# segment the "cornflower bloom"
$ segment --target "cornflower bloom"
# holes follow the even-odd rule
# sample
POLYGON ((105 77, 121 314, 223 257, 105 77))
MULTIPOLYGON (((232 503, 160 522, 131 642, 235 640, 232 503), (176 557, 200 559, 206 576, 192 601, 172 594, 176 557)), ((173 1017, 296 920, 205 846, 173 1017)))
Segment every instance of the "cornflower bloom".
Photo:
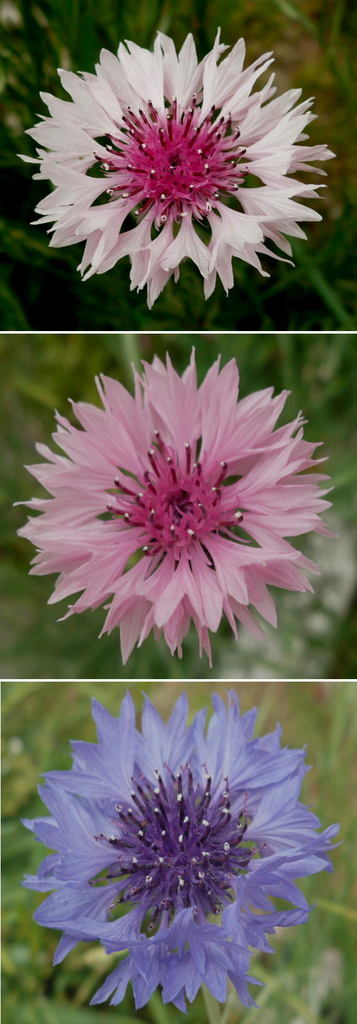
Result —
POLYGON ((252 739, 256 710, 240 714, 237 696, 232 692, 227 707, 218 695, 212 697, 214 712, 205 732, 205 711, 199 711, 187 728, 187 700, 184 694, 178 699, 166 725, 149 700, 145 700, 141 733, 136 730, 134 707, 130 694, 125 697, 119 717, 115 718, 94 699, 93 712, 99 743, 73 742, 73 769, 48 772, 39 791, 52 816, 23 821, 39 840, 55 850, 41 864, 37 876, 26 876, 24 885, 42 892, 54 890, 34 914, 39 924, 64 931, 53 960, 57 965, 78 942, 99 939, 108 953, 121 952, 122 958, 90 1002, 99 1003, 111 996, 112 1005, 121 1001, 131 981, 137 1009, 145 1004, 157 986, 161 986, 163 1002, 172 1002, 184 1012, 204 982, 219 1001, 226 1000, 228 979, 233 983, 241 1001, 248 1006, 254 1003, 247 987, 251 949, 273 952, 267 936, 278 928, 306 922, 310 908, 295 879, 331 868, 328 852, 338 824, 319 832, 320 821, 298 798, 305 773, 304 750, 280 747, 281 728, 259 739, 252 739), (276 897, 289 901, 293 909, 277 909, 271 901, 276 897))
POLYGON ((318 514, 329 506, 318 487, 327 478, 315 470, 320 460, 311 458, 317 445, 303 440, 303 416, 275 430, 275 425, 289 392, 274 397, 271 387, 238 400, 238 369, 234 359, 221 369, 217 359, 198 388, 194 354, 181 378, 167 357, 166 367, 156 356, 151 364, 143 363, 143 376, 134 371, 135 394, 133 398, 118 381, 103 376, 96 381, 104 410, 82 402, 72 404, 79 428, 58 413, 54 440, 64 454, 59 455, 43 445, 36 446, 46 462, 27 468, 46 488, 51 496, 26 502, 37 513, 18 531, 38 548, 31 572, 37 574, 60 573, 50 604, 82 591, 66 615, 99 606, 112 597, 102 632, 120 626, 123 661, 127 660, 136 642, 140 646, 151 631, 162 632, 171 652, 182 653, 182 643, 192 619, 202 648, 211 657, 209 630, 216 632, 224 615, 237 637, 237 619, 259 637, 264 636, 249 608, 250 604, 274 627, 277 622, 275 606, 266 585, 299 591, 312 589, 303 571, 319 569, 286 539, 311 531, 329 535, 318 514))
POLYGON ((295 172, 320 171, 309 162, 326 160, 334 155, 325 145, 306 146, 306 127, 316 115, 311 114, 312 98, 300 102, 301 89, 292 89, 275 99, 274 73, 259 91, 252 91, 257 80, 272 65, 272 53, 265 53, 244 70, 245 44, 241 38, 227 56, 218 31, 212 51, 198 64, 193 37, 188 35, 178 55, 172 39, 159 32, 152 52, 130 42, 119 45, 118 56, 102 49, 94 74, 59 71, 61 82, 72 102, 41 93, 50 113, 28 132, 39 144, 37 159, 22 158, 41 165, 36 178, 49 179, 55 189, 36 206, 40 224, 52 224, 51 246, 59 247, 85 241, 85 250, 78 269, 85 278, 108 271, 125 255, 131 258, 131 288, 146 288, 150 308, 172 274, 177 282, 181 261, 188 257, 196 264, 204 280, 205 298, 213 292, 218 274, 227 293, 233 285, 232 256, 241 259, 268 277, 260 262, 260 255, 283 259, 292 255, 287 236, 306 238, 298 222, 322 219, 303 200, 318 198, 317 186, 294 179, 295 172), (271 242, 284 253, 284 258, 269 247, 271 242))

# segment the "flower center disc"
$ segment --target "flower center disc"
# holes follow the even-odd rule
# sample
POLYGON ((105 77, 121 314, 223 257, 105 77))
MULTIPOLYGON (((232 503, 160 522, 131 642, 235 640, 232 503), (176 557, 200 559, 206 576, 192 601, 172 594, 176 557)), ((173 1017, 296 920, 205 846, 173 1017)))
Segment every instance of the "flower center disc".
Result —
POLYGON ((146 452, 150 469, 146 469, 138 480, 139 491, 129 488, 124 482, 127 478, 118 477, 114 482, 119 492, 116 496, 118 504, 109 503, 106 509, 116 516, 121 517, 128 526, 142 527, 143 547, 144 554, 152 556, 172 550, 177 559, 184 548, 188 550, 197 538, 202 544, 203 538, 213 531, 232 528, 240 523, 243 517, 235 504, 228 510, 222 510, 222 487, 227 471, 227 463, 223 461, 217 465, 217 470, 205 476, 200 461, 194 461, 193 445, 186 441, 184 459, 180 461, 176 452, 164 443, 158 431, 155 431, 155 445, 146 452))
POLYGON ((200 109, 194 95, 189 108, 179 108, 175 100, 164 113, 158 112, 150 101, 136 114, 129 108, 123 118, 123 124, 116 136, 110 136, 111 144, 108 148, 108 158, 102 167, 105 171, 116 172, 119 181, 108 190, 109 195, 119 194, 123 199, 133 198, 133 203, 141 204, 135 212, 143 213, 153 206, 155 223, 158 228, 168 219, 180 221, 188 212, 200 221, 210 212, 222 195, 236 192, 247 174, 238 164, 245 151, 239 144, 239 128, 233 127, 230 117, 219 116, 214 107, 206 117, 200 120, 200 109))
POLYGON ((115 902, 141 903, 144 916, 148 915, 147 928, 150 933, 163 917, 167 924, 177 911, 185 907, 193 907, 195 917, 201 919, 211 913, 218 914, 231 897, 232 877, 245 868, 256 849, 250 844, 244 844, 244 835, 248 825, 243 812, 232 813, 228 779, 224 780, 224 788, 216 798, 211 791, 211 778, 207 773, 204 783, 195 783, 191 768, 186 764, 176 776, 165 768, 165 779, 156 771, 158 785, 154 786, 143 776, 133 779, 132 803, 116 806, 119 833, 106 840, 115 850, 116 857, 106 877, 123 879, 123 893, 115 902))

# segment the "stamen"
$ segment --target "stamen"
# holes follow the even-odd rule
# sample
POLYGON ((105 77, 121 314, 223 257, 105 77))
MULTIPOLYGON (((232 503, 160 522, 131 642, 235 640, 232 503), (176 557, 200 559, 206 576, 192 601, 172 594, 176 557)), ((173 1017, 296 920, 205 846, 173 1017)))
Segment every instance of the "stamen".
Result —
POLYGON ((157 111, 151 101, 136 113, 128 106, 122 117, 117 137, 109 136, 107 145, 108 159, 103 161, 101 153, 95 156, 104 175, 110 171, 118 180, 106 191, 110 200, 119 192, 118 198, 125 200, 135 196, 143 203, 135 208, 135 217, 160 203, 165 203, 165 212, 159 213, 155 222, 159 229, 169 219, 179 222, 188 212, 200 222, 208 216, 219 200, 234 193, 244 179, 247 170, 238 165, 246 152, 239 142, 240 129, 233 125, 231 115, 216 117, 216 109, 212 109, 198 124, 197 96, 193 96, 190 106, 179 114, 176 99, 165 112, 157 111), (231 168, 237 166, 236 175, 233 181, 231 168))
POLYGON ((197 540, 211 570, 215 572, 215 564, 209 550, 209 534, 216 533, 226 534, 228 529, 239 523, 244 516, 239 509, 223 512, 221 502, 227 470, 227 461, 221 461, 216 472, 215 482, 212 486, 206 481, 201 461, 192 462, 194 446, 189 440, 184 442, 184 462, 179 456, 163 439, 159 430, 155 429, 153 433, 153 444, 147 450, 147 464, 133 481, 133 486, 127 486, 118 474, 114 480, 114 486, 117 490, 117 505, 110 500, 105 508, 116 520, 118 527, 140 529, 141 553, 151 560, 149 574, 155 572, 168 551, 172 552, 178 564, 183 548, 189 552, 192 543, 197 540))
POLYGON ((178 895, 177 909, 191 905, 194 912, 218 913, 231 897, 230 875, 244 870, 256 849, 251 845, 239 848, 247 825, 242 812, 230 826, 226 814, 223 822, 218 815, 228 809, 230 794, 227 778, 221 795, 213 799, 211 788, 212 778, 206 769, 204 783, 195 781, 191 767, 186 764, 175 775, 165 768, 168 773, 166 784, 159 771, 155 769, 157 783, 154 787, 143 774, 132 778, 131 800, 140 813, 139 820, 130 805, 117 804, 115 809, 124 826, 107 838, 103 834, 96 837, 99 841, 109 842, 115 850, 117 860, 106 874, 106 878, 124 879, 124 892, 113 901, 112 909, 121 901, 138 902, 145 893, 147 898, 152 892, 152 904, 148 908, 147 933, 151 932, 164 913, 174 914, 178 895), (204 814, 209 803, 211 808, 210 821, 204 814), (220 832, 223 840, 219 849, 220 832), (195 892, 198 902, 195 906, 195 892))

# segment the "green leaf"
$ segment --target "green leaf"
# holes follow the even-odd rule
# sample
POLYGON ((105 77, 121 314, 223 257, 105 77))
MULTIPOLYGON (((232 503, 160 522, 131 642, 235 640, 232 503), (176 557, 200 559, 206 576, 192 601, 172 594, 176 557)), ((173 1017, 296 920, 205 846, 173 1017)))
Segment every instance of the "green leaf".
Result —
POLYGON ((357 911, 350 907, 347 907, 339 903, 321 898, 314 899, 314 904, 321 909, 326 910, 336 915, 341 916, 349 920, 357 922, 357 911))

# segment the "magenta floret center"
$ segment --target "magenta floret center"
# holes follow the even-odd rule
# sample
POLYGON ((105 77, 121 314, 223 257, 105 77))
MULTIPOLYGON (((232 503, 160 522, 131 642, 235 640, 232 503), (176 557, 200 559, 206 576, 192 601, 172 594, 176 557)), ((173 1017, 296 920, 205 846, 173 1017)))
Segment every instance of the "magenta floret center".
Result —
POLYGON ((117 183, 112 184, 107 194, 133 200, 141 214, 153 206, 155 226, 159 227, 169 219, 179 221, 189 213, 201 221, 224 195, 236 193, 247 172, 238 164, 246 151, 239 144, 239 128, 233 125, 230 117, 221 116, 213 106, 207 117, 202 118, 194 95, 190 106, 182 110, 175 100, 161 113, 149 102, 136 113, 129 107, 116 134, 110 137, 111 144, 108 148, 108 158, 101 168, 117 175, 117 183))
POLYGON ((186 442, 180 459, 177 451, 164 443, 158 431, 155 431, 155 442, 147 453, 147 467, 136 481, 120 476, 114 482, 119 491, 115 496, 117 504, 109 503, 106 508, 127 526, 141 529, 141 544, 144 554, 152 556, 171 550, 178 558, 184 548, 188 550, 196 539, 201 541, 213 531, 227 531, 238 525, 244 516, 234 503, 227 511, 227 501, 222 505, 222 491, 227 472, 226 461, 217 462, 217 467, 205 474, 200 461, 195 460, 196 445, 186 442))
POLYGON ((175 776, 167 767, 163 773, 157 772, 157 784, 153 785, 144 775, 134 778, 130 802, 117 805, 114 834, 108 837, 101 835, 95 838, 111 845, 114 856, 106 877, 121 880, 121 894, 115 902, 141 903, 144 917, 149 915, 146 923, 149 932, 164 918, 168 922, 177 910, 187 907, 194 907, 194 916, 201 918, 211 913, 218 914, 231 897, 233 876, 245 869, 257 848, 244 840, 247 824, 244 798, 232 801, 227 777, 216 793, 212 792, 212 778, 206 771, 204 781, 195 781, 190 765, 184 765, 175 776))

